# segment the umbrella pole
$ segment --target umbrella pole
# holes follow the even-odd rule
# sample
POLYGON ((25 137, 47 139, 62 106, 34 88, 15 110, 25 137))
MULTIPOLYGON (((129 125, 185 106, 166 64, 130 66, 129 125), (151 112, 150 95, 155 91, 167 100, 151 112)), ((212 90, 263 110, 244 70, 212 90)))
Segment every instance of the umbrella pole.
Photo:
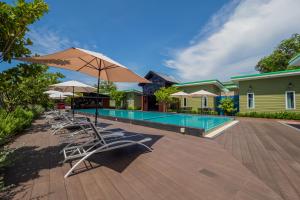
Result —
POLYGON ((73 118, 74 120, 74 85, 72 89, 73 89, 72 105, 72 109, 73 118))
POLYGON ((100 68, 98 70, 98 77, 97 92, 96 104, 95 119, 95 125, 97 125, 98 112, 99 100, 99 95, 100 81, 101 66, 101 60, 100 63, 100 68))

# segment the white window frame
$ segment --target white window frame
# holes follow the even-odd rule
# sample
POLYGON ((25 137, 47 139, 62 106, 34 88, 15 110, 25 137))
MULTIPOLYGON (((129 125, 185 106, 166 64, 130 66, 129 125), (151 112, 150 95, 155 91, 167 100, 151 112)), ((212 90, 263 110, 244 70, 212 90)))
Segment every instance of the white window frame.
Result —
POLYGON ((201 103, 202 103, 201 108, 208 108, 208 98, 209 97, 205 96, 200 97, 202 98, 201 103), (207 104, 205 107, 204 103, 205 103, 204 99, 206 99, 206 104, 207 104))
POLYGON ((248 92, 247 95, 247 109, 255 109, 255 94, 252 92, 248 92), (253 96, 253 107, 250 108, 249 105, 249 94, 252 94, 253 96))
POLYGON ((285 104, 286 110, 295 110, 296 108, 296 92, 294 91, 286 91, 285 94, 285 104), (294 96, 293 95, 294 99, 293 98, 294 101, 294 108, 288 108, 288 104, 287 93, 291 93, 292 92, 294 96))
POLYGON ((188 98, 184 97, 182 103, 182 107, 187 107, 187 99, 188 98))

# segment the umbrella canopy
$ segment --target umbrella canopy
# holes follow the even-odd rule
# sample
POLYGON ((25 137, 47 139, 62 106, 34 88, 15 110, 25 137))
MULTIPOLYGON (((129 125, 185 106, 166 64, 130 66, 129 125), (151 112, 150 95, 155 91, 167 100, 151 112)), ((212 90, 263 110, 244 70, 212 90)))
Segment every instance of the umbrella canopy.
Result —
POLYGON ((69 92, 66 94, 70 94, 73 95, 73 92, 77 92, 86 93, 95 92, 97 89, 89 85, 82 83, 78 81, 72 80, 73 81, 68 81, 51 85, 49 86, 50 88, 55 90, 59 90, 63 92, 69 92))
POLYGON ((170 95, 173 97, 180 97, 178 98, 182 97, 185 97, 190 95, 184 92, 180 91, 181 92, 177 92, 170 95))
POLYGON ((217 96, 217 95, 212 93, 205 90, 199 90, 201 91, 197 91, 190 94, 191 97, 196 97, 211 96, 217 96))
POLYGON ((76 71, 84 73, 99 78, 103 80, 114 82, 128 82, 149 83, 149 81, 142 77, 136 74, 123 65, 100 53, 78 48, 73 47, 66 50, 51 54, 43 56, 37 57, 31 57, 15 58, 18 60, 48 65, 49 66, 67 69, 76 71))
POLYGON ((60 93, 60 91, 53 90, 49 90, 42 93, 47 94, 51 94, 60 93))
POLYGON ((82 83, 81 82, 72 80, 73 81, 68 81, 51 85, 50 84, 50 88, 62 91, 62 94, 65 96, 73 96, 72 100, 71 104, 72 102, 73 110, 72 108, 73 118, 74 116, 74 102, 75 92, 88 93, 96 91, 97 89, 93 87, 86 84, 82 83))
POLYGON ((54 94, 50 94, 49 97, 49 98, 54 99, 64 99, 68 96, 63 95, 63 93, 52 93, 54 94))
MULTIPOLYGON (((151 82, 133 72, 126 67, 106 56, 100 53, 78 48, 73 47, 59 52, 48 55, 38 57, 34 57, 16 58, 18 60, 35 63, 44 64, 49 66, 67 69, 76 71, 84 73, 98 78, 97 94, 99 94, 100 79, 112 82, 130 82, 147 83, 151 82)), ((95 113, 95 124, 97 124, 98 110, 99 102, 97 102, 95 113)))
POLYGON ((74 96, 72 95, 77 96, 79 95, 74 94, 71 92, 62 92, 64 96, 74 96))

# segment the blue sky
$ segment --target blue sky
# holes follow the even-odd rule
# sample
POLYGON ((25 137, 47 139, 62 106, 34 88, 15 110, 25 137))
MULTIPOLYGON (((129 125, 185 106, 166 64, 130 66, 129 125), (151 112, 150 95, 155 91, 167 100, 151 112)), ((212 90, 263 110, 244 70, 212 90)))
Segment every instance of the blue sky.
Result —
MULTIPOLYGON (((75 46, 103 53, 121 63, 141 75, 145 75, 149 70, 153 70, 171 75, 182 81, 187 81, 217 78, 223 80, 228 80, 230 76, 235 75, 254 72, 254 67, 258 60, 272 51, 277 43, 293 34, 300 31, 300 23, 295 20, 300 18, 299 10, 300 0, 209 0, 205 1, 193 0, 180 1, 170 0, 109 0, 105 1, 95 0, 81 1, 77 0, 71 1, 62 1, 48 0, 50 11, 39 21, 30 27, 29 37, 33 40, 34 44, 31 48, 33 53, 46 54, 75 46)), ((78 73, 52 68, 51 71, 60 71, 66 75, 66 80, 74 79, 90 84, 96 83, 95 79, 78 73)), ((136 85, 128 84, 119 84, 120 88, 136 87, 136 85)), ((0 65, 1 71, 13 65, 5 64, 0 65)))

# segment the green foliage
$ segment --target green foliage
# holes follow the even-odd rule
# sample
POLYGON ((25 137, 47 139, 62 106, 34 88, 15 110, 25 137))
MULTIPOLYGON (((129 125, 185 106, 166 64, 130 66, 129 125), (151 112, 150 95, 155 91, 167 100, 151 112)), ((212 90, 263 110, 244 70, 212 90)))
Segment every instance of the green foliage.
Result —
POLYGON ((244 117, 264 118, 281 119, 298 120, 300 120, 300 113, 292 112, 281 112, 271 113, 267 113, 261 112, 263 113, 254 112, 251 112, 247 113, 238 113, 237 116, 244 117))
POLYGON ((47 66, 36 64, 18 64, 18 66, 7 70, 0 73, 0 101, 2 106, 6 111, 11 112, 18 106, 25 108, 27 108, 32 105, 41 105, 46 108, 50 106, 51 104, 47 95, 43 93, 47 89, 49 85, 57 83, 59 78, 65 77, 59 73, 49 73, 47 66))
POLYGON ((0 150, 0 192, 1 192, 5 190, 4 185, 4 178, 3 180, 4 169, 12 164, 14 160, 13 157, 13 151, 7 148, 3 147, 1 147, 0 150))
POLYGON ((37 111, 27 110, 24 109, 20 107, 18 107, 12 112, 8 113, 4 110, 0 110, 0 145, 4 144, 10 137, 24 129, 30 126, 32 121, 37 113, 37 111))
POLYGON ((3 170, 13 162, 13 155, 11 150, 4 147, 3 145, 9 141, 14 135, 20 132, 24 129, 30 126, 34 118, 37 118, 44 110, 42 106, 34 105, 36 106, 31 106, 30 109, 26 110, 20 107, 17 107, 13 112, 7 113, 4 109, 0 109, 0 191, 3 189, 4 185, 2 174, 3 174, 3 170))
POLYGON ((113 89, 110 93, 110 96, 112 100, 115 100, 115 106, 116 108, 120 108, 126 96, 126 93, 122 91, 114 90, 113 89))
POLYGON ((255 69, 261 72, 268 72, 279 71, 283 70, 299 68, 300 67, 294 66, 288 66, 288 63, 290 60, 292 58, 300 52, 300 34, 294 34, 288 39, 282 41, 275 49, 272 54, 263 58, 258 62, 255 69))
MULTIPOLYGON (((117 90, 117 85, 116 87, 115 83, 107 81, 101 81, 99 87, 99 93, 104 94, 110 94, 112 90, 113 91, 117 90)), ((97 88, 97 85, 94 86, 97 88)))
POLYGON ((173 87, 163 87, 158 90, 154 93, 155 96, 157 101, 161 103, 167 103, 165 104, 172 103, 174 100, 174 98, 170 95, 179 91, 178 90, 177 88, 172 86, 173 87))
POLYGON ((175 99, 170 95, 179 91, 178 90, 176 87, 170 86, 172 87, 163 87, 156 91, 154 94, 156 98, 156 99, 158 102, 163 104, 164 105, 164 109, 168 110, 167 109, 168 105, 173 102, 174 102, 175 99))
POLYGON ((225 98, 220 101, 220 105, 218 106, 225 114, 226 115, 230 115, 234 113, 235 111, 236 113, 236 108, 234 108, 234 103, 233 99, 229 98, 225 98))
POLYGON ((27 2, 24 0, 18 0, 15 5, 10 5, 4 2, 0 2, 0 53, 0 62, 5 61, 11 62, 12 57, 20 57, 25 55, 29 55, 31 52, 26 46, 32 44, 32 41, 28 38, 25 37, 27 31, 29 31, 28 26, 32 24, 41 18, 48 10, 48 5, 42 0, 34 0, 31 2, 27 2))

